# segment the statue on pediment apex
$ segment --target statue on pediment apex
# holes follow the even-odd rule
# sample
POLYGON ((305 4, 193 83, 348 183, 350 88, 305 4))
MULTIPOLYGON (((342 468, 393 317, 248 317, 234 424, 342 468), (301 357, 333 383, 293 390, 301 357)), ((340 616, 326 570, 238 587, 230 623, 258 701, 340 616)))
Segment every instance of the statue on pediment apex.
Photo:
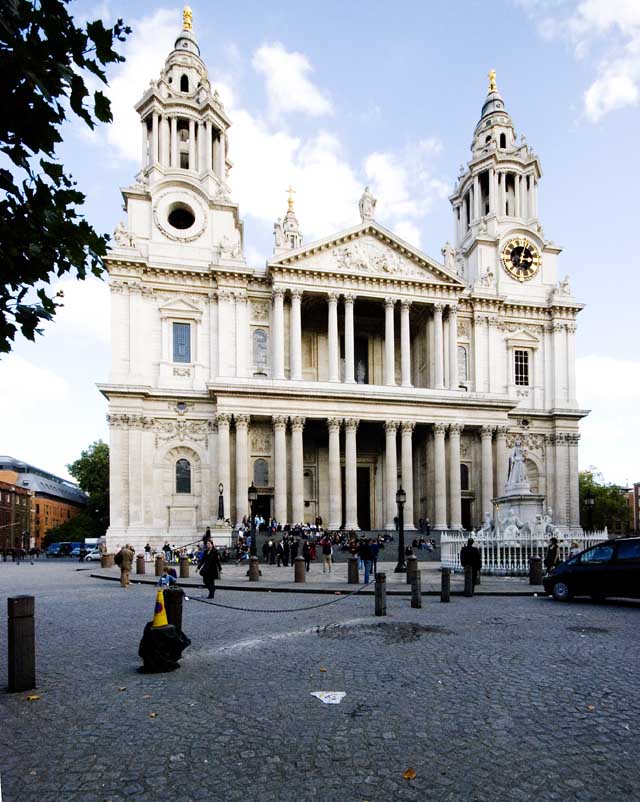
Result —
POLYGON ((377 203, 377 200, 370 191, 369 186, 366 186, 362 196, 361 197, 359 203, 359 210, 362 222, 374 219, 375 208, 377 203))

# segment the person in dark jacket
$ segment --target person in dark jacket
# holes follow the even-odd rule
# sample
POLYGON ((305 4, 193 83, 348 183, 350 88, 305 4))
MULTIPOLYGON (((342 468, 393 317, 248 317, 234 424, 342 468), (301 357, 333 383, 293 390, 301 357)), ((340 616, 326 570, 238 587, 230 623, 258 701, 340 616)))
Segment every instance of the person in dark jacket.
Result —
POLYGON ((219 578, 222 567, 220 556, 215 546, 211 540, 205 542, 205 549, 198 566, 198 570, 209 593, 208 598, 213 600, 215 593, 215 580, 219 578))
POLYGON ((463 568, 469 565, 472 569, 473 585, 474 588, 476 586, 481 568, 481 554, 479 549, 473 545, 474 541, 473 538, 468 538, 467 545, 462 548, 460 554, 460 561, 463 568))
POLYGON ((305 563, 307 573, 310 569, 311 555, 311 549, 308 540, 305 540, 303 544, 302 553, 305 563))
POLYGON ((295 565, 295 561, 298 555, 299 546, 299 542, 297 538, 295 538, 291 541, 290 548, 290 555, 291 565, 295 565))
POLYGON ((558 539, 555 537, 551 537, 549 543, 544 561, 545 568, 548 574, 560 561, 558 539))
POLYGON ((373 558, 370 539, 362 539, 358 548, 358 557, 362 560, 364 567, 364 583, 367 584, 369 583, 372 566, 373 558))

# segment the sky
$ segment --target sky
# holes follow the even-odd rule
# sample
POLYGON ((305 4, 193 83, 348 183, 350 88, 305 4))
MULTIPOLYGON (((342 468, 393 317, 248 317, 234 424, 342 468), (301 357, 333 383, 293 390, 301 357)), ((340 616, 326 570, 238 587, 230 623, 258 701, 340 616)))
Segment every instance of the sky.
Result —
MULTIPOLYGON (((543 172, 537 209, 547 237, 563 246, 558 275, 570 274, 573 295, 587 306, 578 319, 577 351, 578 401, 592 413, 581 423, 580 468, 596 467, 607 481, 622 484, 640 480, 640 357, 637 352, 640 249, 637 241, 640 122, 640 2, 636 0, 446 0, 297 3, 236 1, 232 4, 192 2, 194 30, 210 75, 230 117, 231 188, 245 222, 246 257, 251 265, 261 266, 272 251, 272 222, 286 211, 286 187, 296 187, 296 210, 306 242, 357 223, 357 199, 367 183, 378 198, 378 220, 437 259, 444 241, 453 237, 449 196, 460 164, 469 160, 471 139, 487 89, 487 72, 492 69, 516 128, 540 156, 543 172)), ((109 376, 109 304, 107 283, 92 279, 86 282, 62 281, 65 306, 34 344, 19 339, 10 355, 0 358, 0 451, 66 477, 66 468, 94 439, 107 439, 106 402, 95 387, 109 376)), ((140 167, 139 121, 132 107, 158 73, 181 28, 181 6, 104 0, 101 4, 71 1, 70 10, 78 22, 100 18, 111 24, 122 16, 134 31, 120 50, 127 60, 108 71, 114 123, 92 132, 78 120, 66 124, 59 155, 86 195, 85 215, 98 231, 111 233, 123 214, 119 187, 129 184, 140 167)))

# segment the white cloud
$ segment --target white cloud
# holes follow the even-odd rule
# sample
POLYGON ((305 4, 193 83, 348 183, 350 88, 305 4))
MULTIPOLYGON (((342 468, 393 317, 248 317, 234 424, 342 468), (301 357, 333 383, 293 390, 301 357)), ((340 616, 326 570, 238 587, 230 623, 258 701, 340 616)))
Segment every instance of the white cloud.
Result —
POLYGON ((61 290, 64 296, 59 300, 63 305, 57 312, 53 322, 48 325, 47 337, 53 336, 78 337, 85 341, 92 341, 104 344, 109 344, 110 329, 109 292, 107 282, 92 277, 82 281, 70 280, 58 282, 53 288, 54 294, 61 290))
POLYGON ((67 400, 69 396, 69 385, 64 379, 48 368, 39 366, 14 353, 10 353, 0 361, 0 417, 3 421, 3 454, 10 449, 6 441, 14 431, 17 438, 25 432, 23 426, 29 426, 26 413, 34 414, 47 408, 48 404, 67 400), (23 422, 18 428, 12 424, 17 419, 23 422))
POLYGON ((566 39, 573 48, 576 59, 583 60, 591 57, 598 75, 583 94, 585 116, 592 122, 597 122, 610 112, 626 107, 637 106, 640 101, 640 0, 573 0, 569 3, 550 0, 517 0, 536 19, 542 36, 547 39, 559 37, 566 39))
POLYGON ((622 484, 640 480, 640 469, 637 457, 640 450, 640 362, 595 355, 578 358, 576 366, 578 397, 581 407, 592 410, 589 416, 581 422, 580 468, 595 466, 603 473, 606 481, 622 484))
POLYGON ((277 42, 263 45, 255 52, 252 62, 255 69, 262 74, 265 80, 270 112, 274 118, 280 113, 301 112, 314 116, 321 116, 332 112, 332 105, 327 93, 321 90, 312 83, 308 76, 312 71, 312 66, 303 53, 286 51, 281 43, 277 42))

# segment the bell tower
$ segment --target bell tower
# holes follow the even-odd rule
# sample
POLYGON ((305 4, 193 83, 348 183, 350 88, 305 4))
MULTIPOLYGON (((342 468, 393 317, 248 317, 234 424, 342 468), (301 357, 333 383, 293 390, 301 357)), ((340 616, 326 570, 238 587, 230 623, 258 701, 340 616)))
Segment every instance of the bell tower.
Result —
POLYGON ((471 146, 471 159, 461 167, 453 193, 450 197, 454 218, 454 247, 448 243, 443 250, 449 268, 458 272, 468 284, 509 295, 546 298, 550 287, 556 284, 556 257, 561 249, 545 239, 538 217, 537 189, 542 172, 537 154, 531 149, 522 135, 518 141, 514 124, 497 87, 495 70, 490 70, 487 94, 475 129, 471 146))

